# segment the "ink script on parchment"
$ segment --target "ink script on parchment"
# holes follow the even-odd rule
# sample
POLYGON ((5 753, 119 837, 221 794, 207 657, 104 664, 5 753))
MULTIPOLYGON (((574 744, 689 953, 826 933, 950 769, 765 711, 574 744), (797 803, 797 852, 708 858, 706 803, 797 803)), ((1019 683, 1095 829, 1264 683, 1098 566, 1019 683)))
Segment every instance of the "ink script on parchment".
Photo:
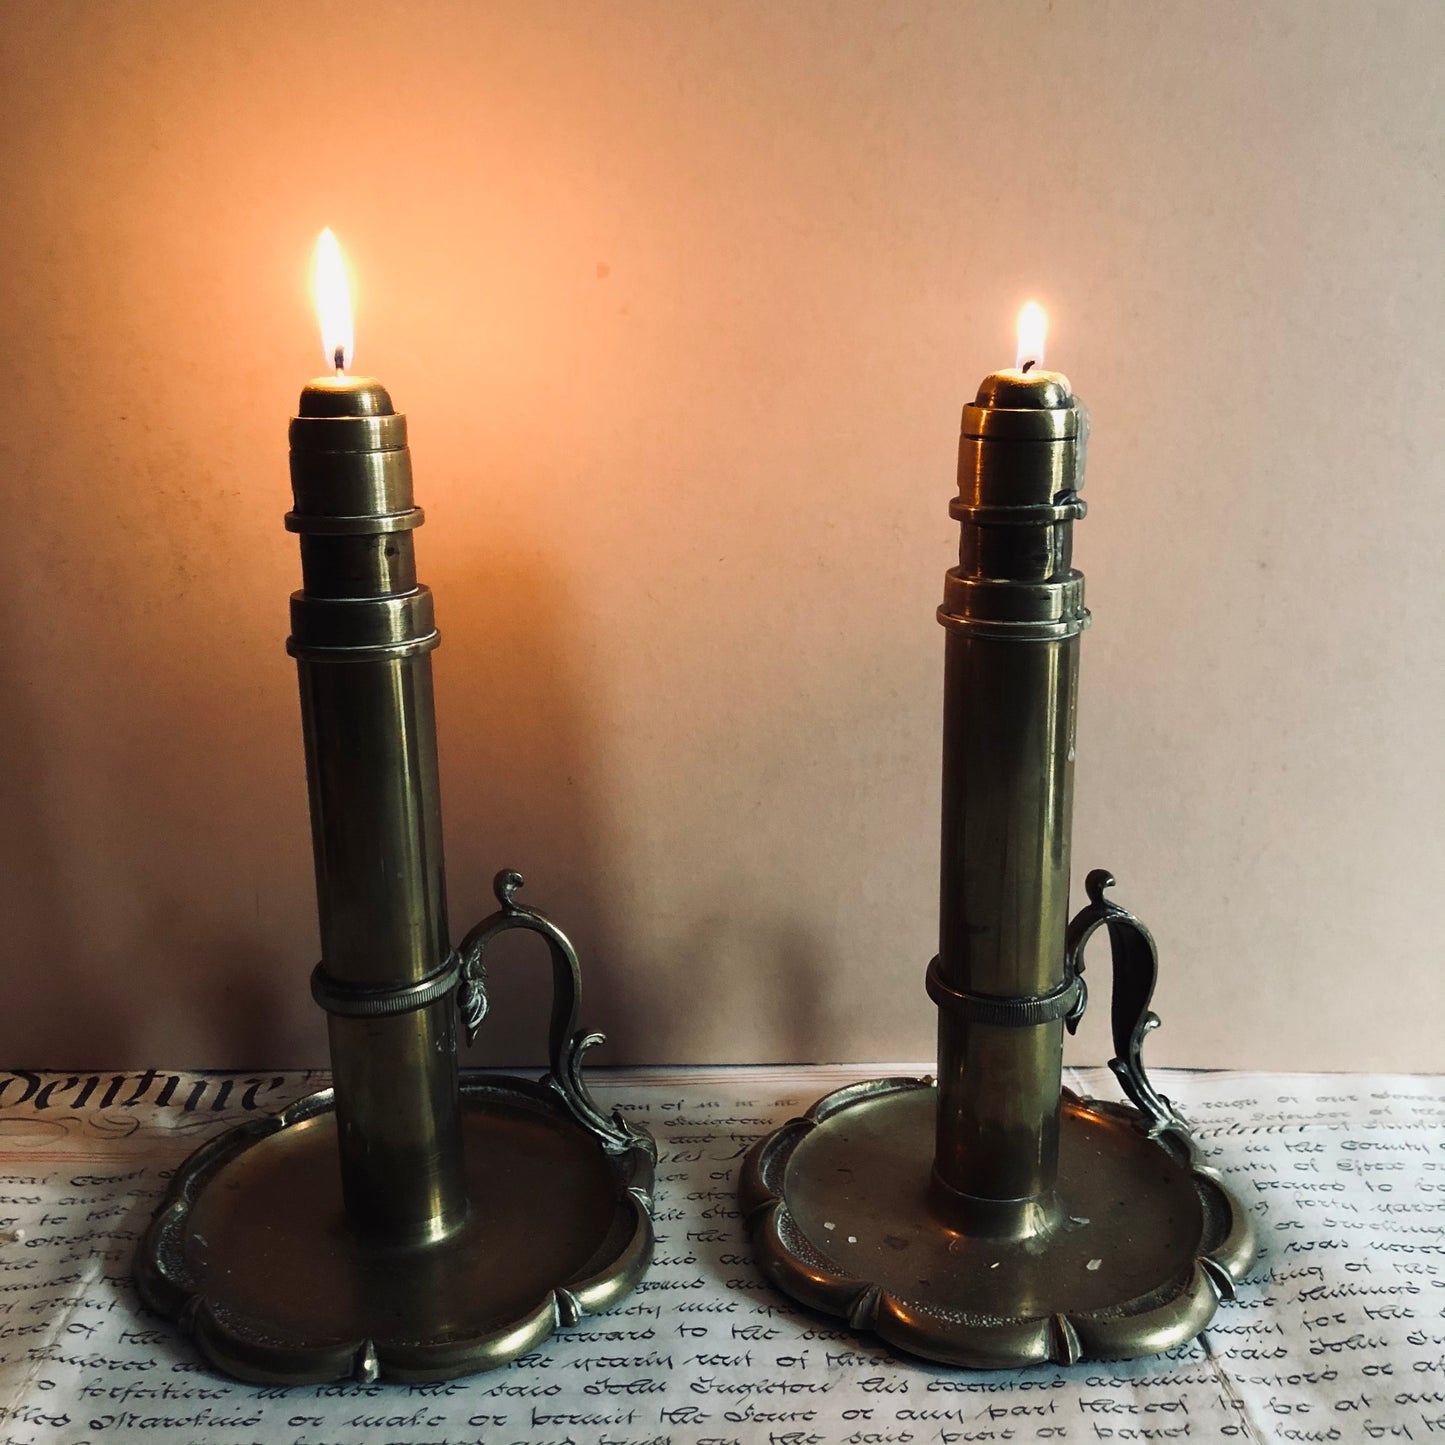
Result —
MULTIPOLYGON (((598 1099, 650 1127, 660 1144, 656 1263, 638 1290, 610 1314, 593 1318, 502 1370, 446 1384, 253 1388, 211 1375, 170 1325, 140 1314, 129 1281, 132 1250, 174 1167, 199 1141, 259 1110, 271 1110, 326 1083, 317 1074, 0 1074, 0 1445, 149 1441, 155 1445, 718 1445, 971 1445, 975 1442, 1352 1442, 1445 1440, 1445 1078, 1160 1073, 1161 1084, 1194 1123, 1205 1154, 1256 1216, 1264 1251, 1254 1275, 1200 1340, 1149 1361, 976 1375, 905 1361, 832 1320, 803 1313, 766 1285, 752 1265, 735 1198, 737 1169, 750 1143, 828 1091, 877 1070, 820 1068, 594 1074, 598 1099)), ((1072 1088, 1113 1097, 1112 1078, 1102 1069, 1071 1078, 1072 1088)))

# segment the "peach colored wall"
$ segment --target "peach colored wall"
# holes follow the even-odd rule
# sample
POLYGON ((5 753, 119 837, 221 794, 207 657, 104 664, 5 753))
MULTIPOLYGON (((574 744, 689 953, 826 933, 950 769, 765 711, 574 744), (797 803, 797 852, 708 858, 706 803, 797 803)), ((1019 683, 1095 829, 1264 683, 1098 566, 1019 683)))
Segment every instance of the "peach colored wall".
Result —
MULTIPOLYGON (((325 1035, 304 983, 316 949, 294 671, 282 648, 297 551, 287 533, 286 419, 319 358, 304 275, 317 229, 336 228, 358 281, 358 367, 383 377, 413 425, 423 577, 436 589, 445 644, 436 658, 452 913, 459 932, 486 908, 492 871, 513 864, 585 952, 588 1021, 612 1032, 608 1061, 892 1059, 930 1054, 942 634, 932 618, 957 535, 947 516, 959 408, 984 372, 1010 360, 1013 312, 1031 294, 1054 314, 1052 354, 1093 410, 1088 519, 1076 538, 1096 623, 1085 639, 1075 850, 1079 870, 1106 863, 1163 948, 1156 1061, 1225 1067, 1441 1068, 1441 908, 1445 885, 1440 536, 1445 532, 1445 29, 1430 4, 1209 3, 316 3, 45 3, 7 5, 0 37, 0 336, 7 527, 0 703, 4 1002, 0 1054, 6 1065, 321 1064, 325 1035)), ((500 989, 491 1057, 536 1055, 538 961, 522 949, 500 989)), ((1082 1054, 1107 1052, 1097 1017, 1082 1054)))

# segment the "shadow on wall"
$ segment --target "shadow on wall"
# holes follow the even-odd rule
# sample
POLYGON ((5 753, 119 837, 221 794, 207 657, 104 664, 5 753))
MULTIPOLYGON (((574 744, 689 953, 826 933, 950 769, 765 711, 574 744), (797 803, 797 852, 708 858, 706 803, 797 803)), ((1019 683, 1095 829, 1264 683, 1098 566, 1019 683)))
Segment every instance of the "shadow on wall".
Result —
MULTIPOLYGON (((454 942, 497 907, 491 881, 501 869, 516 869, 526 880, 518 901, 547 914, 569 937, 579 953, 583 980, 580 1026, 590 1031, 635 1014, 634 980, 617 957, 601 875, 607 848, 598 774, 606 740, 597 736, 604 711, 588 705, 601 670, 590 666, 586 609, 574 606, 561 570, 526 544, 493 537, 485 548, 468 547, 466 575, 444 575, 434 557, 422 569, 432 576, 443 644, 434 657, 450 926, 454 942)), ((518 931, 505 935, 487 952, 489 1012, 474 1047, 464 1054, 464 1066, 544 1064, 551 999, 551 962, 542 939, 518 931)), ((603 1045, 591 1062, 620 1063, 616 1049, 603 1045)))
MULTIPOLYGON (((324 1035, 288 1004, 292 942, 303 955, 315 947, 306 931, 294 932, 295 890, 267 888, 271 875, 285 876, 287 758, 275 756, 273 712, 291 701, 290 689, 261 686, 246 657, 196 646, 212 621, 187 598, 165 615, 131 616, 115 600, 126 595, 117 561, 93 554, 69 570, 56 566, 49 585, 87 595, 59 615, 87 617, 87 627, 64 633, 33 613, 0 619, 10 638, 0 685, 0 870, 3 874, 7 986, 0 1047, 7 1062, 48 1067, 223 1066, 275 1060, 308 1062, 324 1035), (26 657, 42 648, 60 672, 61 688, 37 696, 26 657), (223 851, 214 840, 223 834, 234 841, 223 851), (177 716, 175 698, 187 699, 185 714, 177 716)), ((61 503, 41 525, 47 534, 63 536, 74 521, 61 503)), ((116 486, 117 531, 133 524, 123 484, 116 486)), ((80 453, 78 475, 94 475, 98 467, 80 453)), ((196 581, 179 574, 179 594, 196 581)))
MULTIPOLYGON (((127 1060, 136 1056, 122 999, 95 965, 92 943, 69 886, 68 847, 56 801, 64 786, 59 755, 24 666, 22 649, 12 645, 3 650, 4 672, 0 674, 0 734, 5 740, 0 787, 0 897, 4 898, 4 926, 7 952, 3 1041, 7 1066, 61 1067, 84 1060, 127 1060)), ((0 623, 13 641, 12 618, 0 623)))
MULTIPOLYGON (((42 614, 11 605, 0 622, 12 642, 0 661, 0 884, 5 894, 7 1004, 0 1016, 0 1056, 14 1067, 323 1067, 325 1021, 310 999, 306 977, 316 957, 314 897, 294 667, 284 655, 286 581, 252 575, 195 576, 196 557, 253 557, 277 545, 275 518, 249 500, 213 504, 191 533, 162 540, 153 523, 182 487, 224 487, 194 456, 153 457, 154 437, 136 436, 111 467, 99 524, 172 550, 146 559, 173 579, 174 605, 141 617, 122 607, 121 561, 93 548, 82 566, 49 561, 46 586, 73 591, 63 615, 88 619, 86 627, 58 636, 42 614), (65 684, 42 695, 27 684, 43 661, 65 684), (197 647, 203 637, 227 638, 225 649, 197 647)), ((698 850, 699 886, 690 896, 654 900, 645 881, 620 877, 607 778, 608 670, 562 567, 529 539, 493 535, 479 545, 427 547, 421 573, 436 589, 443 646, 434 657, 452 940, 496 907, 490 881, 502 867, 524 873, 522 900, 549 913, 576 943, 583 968, 582 1027, 609 1032, 594 1064, 725 1057, 722 1039, 747 1033, 753 1057, 804 1061, 824 1057, 841 1015, 869 1006, 866 999, 833 1000, 827 945, 789 904, 787 887, 729 875, 703 829, 686 840, 698 850), (670 939, 671 958, 639 957, 661 934, 670 939), (769 980, 739 1000, 738 970, 769 980)), ((552 974, 540 939, 510 935, 490 955, 491 1013, 467 1064, 543 1064, 552 974)), ((103 435, 74 433, 65 442, 64 471, 83 478, 105 469, 103 435)), ((83 500, 73 495, 38 502, 46 535, 64 536, 83 500)), ((37 584, 38 572, 5 594, 25 598, 37 584)), ((709 740, 680 738, 678 748, 707 749, 709 740)))
MULTIPOLYGON (((490 883, 499 869, 514 868, 527 879, 520 900, 548 914, 576 945, 583 975, 581 1028, 606 1032, 609 1041, 588 1056, 592 1065, 709 1063, 744 1055, 772 1061, 813 1061, 831 1055, 841 1010, 867 1010, 867 999, 837 999, 829 940, 808 922, 808 904, 794 900, 788 879, 760 879, 733 866, 742 801, 727 808, 700 807, 694 819, 631 819, 616 810, 644 805, 618 789, 608 760, 626 750, 609 732, 627 712, 626 700, 610 697, 609 651, 554 547, 526 535, 490 532, 457 520, 446 535, 486 538, 424 564, 434 586, 443 643, 436 656, 439 742, 452 937, 457 940, 496 906, 490 883), (661 880, 626 872, 623 863, 658 847, 673 849, 661 880)), ((504 936, 488 954, 489 1016, 465 1063, 514 1066, 543 1063, 551 998, 549 958, 541 939, 518 933, 504 936)), ((716 735, 701 726, 667 739, 668 774, 696 781, 696 770, 729 765, 715 754, 716 735)))
MULTIPOLYGON (((436 657, 439 743, 451 932, 455 942, 497 906, 490 886, 497 871, 513 867, 527 879, 519 900, 550 915, 578 950, 583 983, 579 1026, 609 1036, 588 1058, 591 1065, 710 1062, 698 1054, 699 1039, 712 1039, 721 1059, 745 1030, 759 1058, 810 1061, 826 1056, 839 1027, 826 942, 775 895, 760 897, 756 877, 713 877, 705 826, 687 837, 712 906, 670 931, 659 927, 659 903, 646 879, 623 876, 618 861, 621 828, 613 823, 614 790, 607 776, 611 720, 624 711, 604 695, 609 679, 604 652, 558 561, 529 539, 493 534, 487 545, 428 561, 443 640, 436 657), (736 978, 757 975, 769 982, 739 999, 736 978), (643 957, 661 934, 673 940, 666 958, 643 957)), ((543 1064, 552 996, 550 959, 542 940, 519 931, 502 937, 488 953, 489 1012, 466 1066, 543 1064)), ((681 737, 679 750, 706 747, 706 739, 681 737)), ((711 822, 729 832, 737 825, 730 815, 711 822)), ((454 534, 481 533, 463 524, 454 534)))
POLYGON ((277 833, 290 766, 273 743, 281 708, 294 709, 294 685, 262 673, 285 633, 284 591, 271 618, 249 604, 257 529, 276 527, 277 516, 260 516, 233 471, 241 451, 230 434, 214 455, 196 455, 167 430, 173 395, 162 382, 135 391, 124 415, 85 404, 84 380, 65 366, 65 326, 32 326, 15 392, 29 424, 11 429, 0 449, 5 475, 50 479, 25 493, 33 545, 12 549, 0 615, 0 918, 4 943, 5 1007, 0 1012, 0 1054, 10 1066, 224 1065, 280 1056, 305 1061, 309 1023, 286 1011, 282 990, 291 961, 277 940, 293 936, 285 888, 267 897, 264 880, 287 871, 277 833), (218 834, 235 840, 224 852, 213 843, 218 834))
MULTIPOLYGON (((128 679, 154 672, 156 655, 188 655, 182 639, 160 636, 166 620, 114 617, 66 649, 94 657, 65 712, 84 715, 71 736, 61 736, 24 684, 24 647, 7 649, 0 685, 0 728, 6 741, 0 797, 0 860, 5 890, 10 977, 0 1050, 13 1066, 318 1066, 326 1062, 324 1019, 309 997, 307 974, 315 956, 314 897, 292 666, 282 655, 263 661, 272 717, 261 720, 236 699, 258 680, 215 652, 186 676, 138 689, 128 679), (182 727, 159 702, 180 689, 194 704, 182 727), (255 840, 245 859, 206 840, 244 832, 255 840), (101 886, 79 899, 75 879, 100 876, 101 886), (235 928, 254 903, 256 931, 235 928)), ((452 939, 496 907, 490 880, 504 866, 525 874, 522 900, 551 914, 577 944, 583 967, 583 1027, 634 1015, 633 978, 615 962, 598 868, 605 850, 595 779, 600 746, 590 708, 586 638, 555 569, 538 557, 500 543, 491 555, 468 552, 467 576, 442 576, 435 554, 422 563, 436 592, 444 646, 434 655, 452 939)), ((539 939, 509 935, 489 954, 491 1012, 467 1064, 545 1063, 551 970, 539 939)), ((610 1047, 596 1061, 619 1062, 610 1047)))

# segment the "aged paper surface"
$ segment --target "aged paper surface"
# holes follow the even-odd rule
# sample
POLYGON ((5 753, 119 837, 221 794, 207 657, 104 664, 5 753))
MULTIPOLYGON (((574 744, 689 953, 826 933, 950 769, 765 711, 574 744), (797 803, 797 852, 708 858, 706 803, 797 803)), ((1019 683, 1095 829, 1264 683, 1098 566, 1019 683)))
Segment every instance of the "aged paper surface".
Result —
MULTIPOLYGON (((801 1313, 763 1283, 751 1265, 733 1192, 740 1158, 754 1139, 840 1084, 888 1070, 817 1068, 594 1074, 597 1097, 651 1127, 660 1144, 657 1263, 638 1291, 613 1312, 558 1335, 540 1351, 496 1372, 438 1386, 349 1385, 258 1390, 209 1375, 171 1325, 138 1314, 128 1280, 131 1252, 175 1164, 217 1129, 325 1085, 321 1075, 0 1074, 0 1444, 158 1440, 222 1445, 442 1445, 963 1445, 974 1442, 1445 1440, 1445 1078, 1161 1073, 1160 1084, 1194 1122, 1205 1153, 1256 1215, 1265 1252, 1254 1277, 1199 1341, 1150 1361, 978 1375, 904 1362, 832 1321, 801 1313)), ((1113 1080, 1103 1069, 1071 1077, 1071 1087, 1113 1098, 1113 1080)))

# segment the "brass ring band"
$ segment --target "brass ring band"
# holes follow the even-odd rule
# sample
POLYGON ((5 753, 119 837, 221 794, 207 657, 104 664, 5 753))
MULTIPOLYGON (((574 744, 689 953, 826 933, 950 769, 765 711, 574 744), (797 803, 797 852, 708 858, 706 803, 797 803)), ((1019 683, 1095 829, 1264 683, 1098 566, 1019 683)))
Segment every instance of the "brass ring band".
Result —
POLYGON ((286 650, 290 656, 320 662, 361 662, 405 658, 434 650, 440 643, 440 632, 434 631, 423 637, 376 645, 338 646, 314 645, 300 642, 294 637, 287 639, 286 650))
POLYGON ((417 982, 396 986, 372 987, 341 982, 327 974, 322 963, 317 964, 311 975, 311 991, 314 1001, 329 1013, 337 1016, 374 1018, 418 1010, 444 996, 456 987, 461 969, 461 956, 454 950, 438 969, 417 982))
POLYGON ((936 1005, 972 1022, 1002 1027, 1027 1027, 1041 1025, 1063 1019, 1074 1011, 1082 984, 1078 975, 1072 975, 1049 994, 1010 998, 971 994, 951 988, 940 976, 939 960, 936 956, 931 960, 926 977, 927 992, 936 1005))
POLYGON ((949 512, 953 520, 991 526, 1012 525, 1045 526, 1071 522, 1082 519, 1087 513, 1087 503, 1075 493, 1065 493, 1064 499, 1049 503, 1031 503, 1018 505, 972 504, 959 497, 950 501, 949 512))
POLYGON ((287 531, 312 535, 376 535, 413 530, 423 524, 425 514, 418 506, 401 511, 386 513, 366 513, 354 515, 332 515, 291 511, 285 514, 284 522, 287 531))
POLYGON ((1005 621, 959 617, 941 607, 937 614, 938 620, 945 628, 969 635, 997 640, 1026 642, 1035 641, 1053 641, 1076 636, 1089 626, 1092 617, 1087 609, 1082 609, 1070 616, 1057 620, 1027 621, 1005 621))

